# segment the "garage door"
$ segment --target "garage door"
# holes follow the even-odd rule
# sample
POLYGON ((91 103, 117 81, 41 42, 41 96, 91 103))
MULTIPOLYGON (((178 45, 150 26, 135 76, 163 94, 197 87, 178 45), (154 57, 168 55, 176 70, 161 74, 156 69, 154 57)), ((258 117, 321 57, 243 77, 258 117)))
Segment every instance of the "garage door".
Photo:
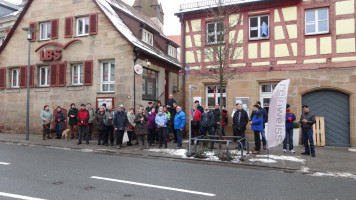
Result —
POLYGON ((350 146, 350 125, 349 102, 349 95, 337 91, 327 90, 319 90, 321 91, 316 91, 303 95, 302 99, 303 103, 309 106, 312 113, 319 117, 325 117, 325 133, 326 145, 331 146, 350 146))

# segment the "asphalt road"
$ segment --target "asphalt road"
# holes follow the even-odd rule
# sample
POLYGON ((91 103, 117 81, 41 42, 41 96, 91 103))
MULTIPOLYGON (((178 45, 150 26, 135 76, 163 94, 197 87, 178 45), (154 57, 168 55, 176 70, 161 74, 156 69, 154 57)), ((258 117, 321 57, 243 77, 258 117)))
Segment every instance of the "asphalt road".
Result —
POLYGON ((211 199, 232 200, 245 199, 252 200, 271 199, 275 200, 284 199, 293 199, 352 200, 356 198, 356 181, 351 179, 324 177, 315 177, 299 174, 292 174, 275 171, 238 168, 214 165, 188 163, 179 161, 162 160, 99 154, 32 146, 22 146, 0 143, 0 200, 27 199, 34 200, 38 199, 84 200, 129 199, 147 200, 174 199, 211 199))

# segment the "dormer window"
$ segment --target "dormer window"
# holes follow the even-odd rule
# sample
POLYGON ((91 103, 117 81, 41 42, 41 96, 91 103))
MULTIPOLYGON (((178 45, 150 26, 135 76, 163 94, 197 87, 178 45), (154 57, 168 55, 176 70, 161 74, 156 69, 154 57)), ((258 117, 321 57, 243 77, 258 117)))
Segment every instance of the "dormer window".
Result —
POLYGON ((142 31, 142 41, 143 41, 153 46, 153 34, 144 29, 142 31))
POLYGON ((174 47, 170 45, 168 45, 168 55, 175 58, 177 57, 177 49, 174 47))

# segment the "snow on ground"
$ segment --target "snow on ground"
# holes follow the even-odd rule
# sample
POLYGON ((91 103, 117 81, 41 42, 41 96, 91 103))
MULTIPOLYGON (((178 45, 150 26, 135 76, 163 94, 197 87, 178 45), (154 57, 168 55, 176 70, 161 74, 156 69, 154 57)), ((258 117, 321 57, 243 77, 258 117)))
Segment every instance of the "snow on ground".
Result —
POLYGON ((282 160, 286 161, 295 162, 304 163, 305 161, 304 159, 300 159, 296 157, 291 156, 287 156, 269 155, 257 155, 256 158, 253 158, 249 159, 249 161, 254 162, 272 163, 276 163, 279 161, 277 160, 282 160))
POLYGON ((148 149, 148 151, 159 153, 170 154, 168 155, 177 156, 183 158, 187 158, 186 153, 187 150, 185 149, 148 149))
POLYGON ((325 176, 332 177, 336 177, 351 178, 356 180, 356 175, 350 174, 352 173, 342 172, 317 172, 313 174, 310 175, 312 176, 316 176, 320 177, 325 176))
POLYGON ((349 148, 348 150, 351 152, 356 152, 356 148, 349 148))
POLYGON ((261 158, 253 158, 248 160, 252 162, 256 162, 271 163, 277 163, 277 161, 272 159, 268 159, 267 157, 267 159, 261 158))
POLYGON ((310 172, 310 168, 303 166, 302 165, 301 170, 298 170, 303 173, 307 173, 310 172))

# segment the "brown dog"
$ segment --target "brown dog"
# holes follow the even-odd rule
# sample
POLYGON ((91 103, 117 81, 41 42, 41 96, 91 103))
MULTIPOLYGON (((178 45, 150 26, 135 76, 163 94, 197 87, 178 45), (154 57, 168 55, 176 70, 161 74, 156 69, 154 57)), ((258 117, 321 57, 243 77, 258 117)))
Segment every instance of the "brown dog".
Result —
POLYGON ((71 134, 70 129, 67 129, 63 131, 62 135, 62 139, 64 139, 68 141, 70 140, 70 138, 71 134))

